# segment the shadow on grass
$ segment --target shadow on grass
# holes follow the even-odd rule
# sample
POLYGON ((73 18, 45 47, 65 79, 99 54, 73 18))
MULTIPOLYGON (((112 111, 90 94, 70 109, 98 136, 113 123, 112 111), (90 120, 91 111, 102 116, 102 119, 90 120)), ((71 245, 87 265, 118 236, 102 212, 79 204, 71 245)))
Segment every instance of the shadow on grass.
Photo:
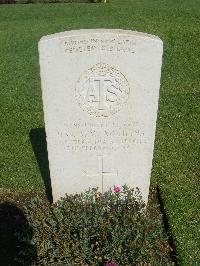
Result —
POLYGON ((30 130, 29 135, 33 150, 39 166, 42 177, 44 182, 46 194, 49 201, 51 203, 53 202, 52 193, 51 183, 50 176, 49 166, 47 149, 46 136, 45 129, 43 128, 35 128, 30 130))
POLYGON ((22 210, 17 207, 17 206, 10 202, 4 202, 0 204, 0 263, 2 266, 11 265, 30 265, 36 260, 37 256, 37 252, 35 247, 31 243, 32 238, 33 234, 32 230, 28 223, 26 218, 22 210), (20 242, 19 237, 16 236, 22 235, 22 233, 27 236, 20 242))
POLYGON ((168 238, 168 242, 170 247, 170 256, 175 264, 176 265, 178 265, 177 257, 177 253, 173 238, 171 232, 170 226, 168 220, 168 216, 164 207, 164 204, 161 196, 161 192, 159 187, 157 185, 156 191, 157 189, 157 195, 160 207, 161 212, 163 216, 163 220, 164 228, 168 238))

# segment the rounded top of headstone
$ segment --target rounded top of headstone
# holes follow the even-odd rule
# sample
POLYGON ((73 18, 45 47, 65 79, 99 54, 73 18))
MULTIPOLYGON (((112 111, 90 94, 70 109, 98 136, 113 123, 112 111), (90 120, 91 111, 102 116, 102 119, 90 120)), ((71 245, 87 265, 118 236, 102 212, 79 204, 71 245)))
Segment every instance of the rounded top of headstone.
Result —
POLYGON ((102 29, 87 29, 73 30, 62 32, 44 36, 40 39, 40 42, 48 41, 50 40, 76 36, 92 34, 109 34, 130 36, 138 38, 143 38, 147 40, 151 40, 160 42, 162 45, 162 40, 157 36, 141 32, 129 30, 117 29, 106 29, 100 28, 102 29))

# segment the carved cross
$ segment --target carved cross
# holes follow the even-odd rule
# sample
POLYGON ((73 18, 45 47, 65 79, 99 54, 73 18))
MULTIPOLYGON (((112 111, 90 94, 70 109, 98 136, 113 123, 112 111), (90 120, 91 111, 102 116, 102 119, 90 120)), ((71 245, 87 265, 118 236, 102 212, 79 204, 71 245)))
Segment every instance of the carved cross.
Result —
POLYGON ((105 169, 104 162, 104 157, 102 156, 98 156, 98 172, 95 174, 86 174, 86 176, 93 177, 101 177, 102 183, 102 192, 103 194, 104 180, 104 176, 114 175, 118 176, 118 172, 116 169, 116 172, 112 171, 114 172, 110 172, 105 169))

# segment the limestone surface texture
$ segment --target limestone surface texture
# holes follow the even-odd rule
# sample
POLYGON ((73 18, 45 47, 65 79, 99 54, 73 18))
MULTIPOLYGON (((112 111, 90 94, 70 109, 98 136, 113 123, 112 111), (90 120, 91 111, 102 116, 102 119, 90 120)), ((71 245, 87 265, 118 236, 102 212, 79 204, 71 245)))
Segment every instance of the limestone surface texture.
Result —
POLYGON ((51 180, 54 202, 67 193, 71 194, 83 192, 89 188, 96 187, 103 192, 114 187, 126 184, 131 187, 139 187, 144 201, 147 202, 148 197, 153 155, 160 82, 163 46, 162 42, 158 37, 133 31, 104 29, 94 29, 92 30, 80 30, 68 31, 43 37, 39 43, 39 51, 43 104, 51 180))

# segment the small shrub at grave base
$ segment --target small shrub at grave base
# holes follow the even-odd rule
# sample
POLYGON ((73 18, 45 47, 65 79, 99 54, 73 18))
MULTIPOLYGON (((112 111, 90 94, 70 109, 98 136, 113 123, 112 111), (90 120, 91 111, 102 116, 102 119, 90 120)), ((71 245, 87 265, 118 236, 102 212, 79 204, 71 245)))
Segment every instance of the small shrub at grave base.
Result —
MULTIPOLYGON (((103 194, 99 193, 96 189, 91 189, 84 193, 75 195, 68 195, 52 206, 38 198, 34 198, 29 205, 25 207, 25 212, 29 223, 32 227, 33 233, 32 243, 37 249, 38 258, 34 265, 121 265, 146 265, 143 263, 151 263, 151 265, 161 265, 168 262, 168 258, 163 253, 162 245, 166 242, 160 220, 151 215, 157 206, 152 206, 145 209, 138 190, 133 190, 125 186, 121 189, 111 190, 103 194)), ((32 263, 30 255, 26 256, 26 249, 18 255, 17 261, 21 263, 24 261, 32 263)), ((20 242, 22 242, 29 238, 28 232, 25 230, 17 236, 20 242)))

